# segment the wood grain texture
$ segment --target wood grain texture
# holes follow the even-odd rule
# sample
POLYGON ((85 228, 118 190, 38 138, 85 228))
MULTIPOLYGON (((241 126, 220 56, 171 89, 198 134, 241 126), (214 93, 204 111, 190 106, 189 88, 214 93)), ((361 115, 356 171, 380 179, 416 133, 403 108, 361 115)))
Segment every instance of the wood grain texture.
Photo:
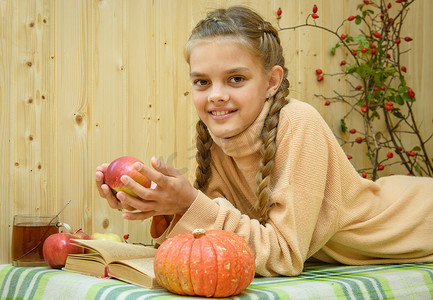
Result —
MULTIPOLYGON (((99 197, 94 181, 95 167, 123 155, 133 155, 148 163, 153 155, 187 173, 191 170, 194 157, 193 138, 197 117, 192 102, 188 67, 183 56, 183 47, 193 26, 211 10, 236 4, 250 6, 276 26, 275 12, 280 6, 283 10, 281 27, 303 24, 315 3, 319 8, 318 24, 332 28, 336 28, 345 17, 355 13, 359 1, 345 0, 269 0, 230 1, 226 0, 75 0, 32 0, 26 1, 0 0, 0 177, 0 227, 5 230, 0 231, 0 263, 10 262, 10 238, 13 215, 17 213, 54 214, 70 199, 72 204, 61 214, 61 220, 89 232, 114 232, 120 235, 129 233, 131 242, 152 243, 149 234, 149 221, 141 222, 124 221, 117 210, 112 210, 105 201, 99 197)), ((337 40, 325 32, 310 27, 279 33, 285 53, 292 96, 311 104, 319 110, 333 130, 338 130, 339 120, 348 108, 341 105, 324 106, 323 100, 316 95, 330 95, 334 90, 345 91, 349 88, 348 83, 330 78, 320 83, 316 81, 315 70, 320 68, 329 73, 339 72, 340 53, 333 57, 328 53, 337 40)), ((429 87, 433 70, 433 58, 432 19, 429 15, 433 8, 433 1, 416 0, 407 17, 403 31, 415 39, 406 46, 412 50, 402 58, 408 70, 406 78, 417 94, 416 112, 418 119, 422 120, 421 131, 425 138, 433 133, 433 106, 429 87)), ((354 157, 353 162, 359 165, 368 163, 361 147, 345 147, 346 152, 354 157)), ((358 120, 347 120, 351 127, 361 126, 358 120)), ((433 154, 433 143, 428 143, 429 152, 433 154)), ((349 32, 354 29, 347 24, 343 29, 349 32)))

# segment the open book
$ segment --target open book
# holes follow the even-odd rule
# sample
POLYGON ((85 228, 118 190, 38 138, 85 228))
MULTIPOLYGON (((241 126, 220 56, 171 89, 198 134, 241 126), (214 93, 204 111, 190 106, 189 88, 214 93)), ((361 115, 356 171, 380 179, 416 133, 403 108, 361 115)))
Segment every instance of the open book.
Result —
POLYGON ((131 283, 149 288, 156 288, 160 287, 157 282, 154 273, 154 257, 156 253, 156 249, 149 247, 105 240, 88 240, 76 239, 72 241, 77 245, 94 251, 94 252, 83 254, 70 254, 67 258, 64 270, 100 277, 113 277, 131 283))

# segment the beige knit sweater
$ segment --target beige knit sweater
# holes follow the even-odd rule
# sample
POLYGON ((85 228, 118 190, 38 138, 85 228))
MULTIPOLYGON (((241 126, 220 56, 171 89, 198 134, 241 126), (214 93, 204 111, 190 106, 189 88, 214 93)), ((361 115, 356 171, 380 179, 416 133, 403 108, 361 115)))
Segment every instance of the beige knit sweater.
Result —
POLYGON ((237 136, 227 139, 213 138, 215 142, 212 148, 212 173, 209 187, 200 193, 185 214, 169 224, 164 233, 154 237, 159 244, 166 239, 197 228, 212 229, 222 229, 238 233, 247 241, 255 254, 256 272, 262 276, 295 275, 301 273, 305 260, 313 258, 326 262, 338 262, 355 265, 360 264, 433 261, 433 178, 398 176, 384 177, 375 182, 360 177, 347 158, 332 132, 318 112, 310 105, 291 98, 290 103, 282 109, 277 134, 277 150, 274 169, 271 176, 271 205, 268 222, 264 227, 256 220, 258 216, 254 210, 255 196, 255 176, 258 170, 260 140, 259 136, 269 107, 268 102, 256 121, 245 131, 237 136))

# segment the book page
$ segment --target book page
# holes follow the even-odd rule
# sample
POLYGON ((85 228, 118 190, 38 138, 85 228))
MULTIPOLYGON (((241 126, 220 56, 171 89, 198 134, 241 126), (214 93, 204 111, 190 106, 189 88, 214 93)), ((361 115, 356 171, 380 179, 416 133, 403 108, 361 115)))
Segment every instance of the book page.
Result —
POLYGON ((105 268, 106 264, 100 254, 94 253, 88 254, 69 254, 67 258, 66 263, 63 269, 68 271, 77 272, 83 274, 101 277, 105 277, 105 268))
POLYGON ((154 259, 152 256, 151 258, 131 259, 119 261, 113 261, 108 267, 108 271, 110 276, 132 283, 151 288, 155 288, 160 287, 156 280, 154 272, 154 259))
POLYGON ((75 239, 74 242, 79 245, 96 251, 100 253, 104 258, 107 263, 116 260, 121 260, 135 258, 154 257, 157 250, 154 248, 145 246, 129 244, 120 242, 104 240, 89 240, 75 239))

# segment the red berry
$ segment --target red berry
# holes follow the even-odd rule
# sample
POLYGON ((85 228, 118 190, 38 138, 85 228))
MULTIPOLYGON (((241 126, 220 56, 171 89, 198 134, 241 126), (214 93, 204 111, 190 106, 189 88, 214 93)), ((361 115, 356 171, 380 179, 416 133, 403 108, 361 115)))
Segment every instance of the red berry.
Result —
POLYGON ((398 37, 395 41, 396 44, 400 44, 401 43, 401 39, 399 38, 398 37))
POLYGON ((374 87, 374 89, 372 89, 376 92, 380 90, 379 89, 378 87, 374 87))
POLYGON ((367 0, 362 1, 364 2, 364 4, 368 5, 369 3, 369 1, 367 0))
POLYGON ((381 86, 380 88, 383 92, 386 88, 385 86, 381 86))
POLYGON ((392 152, 388 152, 387 155, 387 156, 389 159, 393 158, 394 154, 392 152))
POLYGON ((357 56, 357 52, 354 50, 353 49, 352 54, 355 56, 357 56))
POLYGON ((352 157, 351 155, 347 155, 347 157, 349 160, 353 158, 352 157))
POLYGON ((408 88, 407 92, 410 98, 414 98, 415 96, 415 92, 413 92, 412 88, 408 88))
POLYGON ((391 111, 392 110, 392 106, 386 105, 385 108, 386 111, 391 111))
POLYGON ((315 5, 314 4, 312 11, 314 12, 312 13, 317 13, 318 9, 319 8, 315 5))
POLYGON ((282 12, 282 10, 280 7, 277 11, 277 16, 281 16, 282 12))
POLYGON ((325 106, 328 106, 332 103, 328 100, 326 101, 325 102, 325 106))
POLYGON ((315 13, 314 13, 311 15, 313 19, 316 19, 320 17, 315 13))
POLYGON ((129 234, 126 234, 122 237, 126 240, 129 238, 129 234))
POLYGON ((325 78, 321 75, 319 75, 317 78, 318 81, 321 81, 325 78))
POLYGON ((382 13, 380 16, 381 19, 383 20, 385 17, 386 16, 382 13))
POLYGON ((367 108, 366 107, 362 107, 361 110, 363 113, 367 112, 367 108))
POLYGON ((411 37, 408 36, 403 39, 407 42, 409 42, 413 40, 411 37))
POLYGON ((388 52, 386 55, 387 60, 388 59, 392 58, 391 57, 391 56, 388 52))
POLYGON ((324 72, 320 69, 316 69, 316 74, 319 75, 323 73, 324 72))
POLYGON ((346 65, 345 59, 344 61, 343 59, 340 63, 340 66, 342 66, 346 65))
POLYGON ((369 50, 366 48, 362 48, 361 51, 363 53, 365 53, 369 50))
POLYGON ((383 165, 379 165, 378 168, 378 170, 381 170, 379 171, 384 170, 385 167, 383 165))
POLYGON ((355 142, 359 144, 362 143, 363 140, 362 137, 357 137, 355 140, 355 142))
POLYGON ((373 56, 376 52, 377 51, 376 48, 372 48, 374 49, 370 49, 372 50, 370 51, 373 56))
POLYGON ((363 86, 359 85, 354 89, 359 90, 363 89, 362 88, 362 87, 363 86))
POLYGON ((407 70, 405 66, 402 66, 401 69, 401 71, 406 72, 407 70))
POLYGON ((391 101, 387 101, 386 104, 386 105, 391 106, 393 106, 393 103, 391 101))
POLYGON ((354 134, 358 131, 356 129, 352 129, 348 132, 352 133, 350 134, 354 134))
POLYGON ((392 4, 390 2, 387 7, 388 7, 389 10, 392 6, 392 4))
POLYGON ((381 33, 377 32, 374 32, 373 35, 377 38, 381 38, 381 33))
POLYGON ((416 156, 416 152, 412 151, 410 151, 409 155, 413 157, 416 156))
POLYGON ((341 34, 340 38, 343 40, 346 39, 346 35, 345 34, 341 34))
POLYGON ((367 177, 367 173, 365 172, 366 171, 362 172, 362 177, 365 178, 367 177))
POLYGON ((349 21, 353 21, 355 18, 356 17, 352 15, 350 16, 349 16, 347 20, 349 21))

